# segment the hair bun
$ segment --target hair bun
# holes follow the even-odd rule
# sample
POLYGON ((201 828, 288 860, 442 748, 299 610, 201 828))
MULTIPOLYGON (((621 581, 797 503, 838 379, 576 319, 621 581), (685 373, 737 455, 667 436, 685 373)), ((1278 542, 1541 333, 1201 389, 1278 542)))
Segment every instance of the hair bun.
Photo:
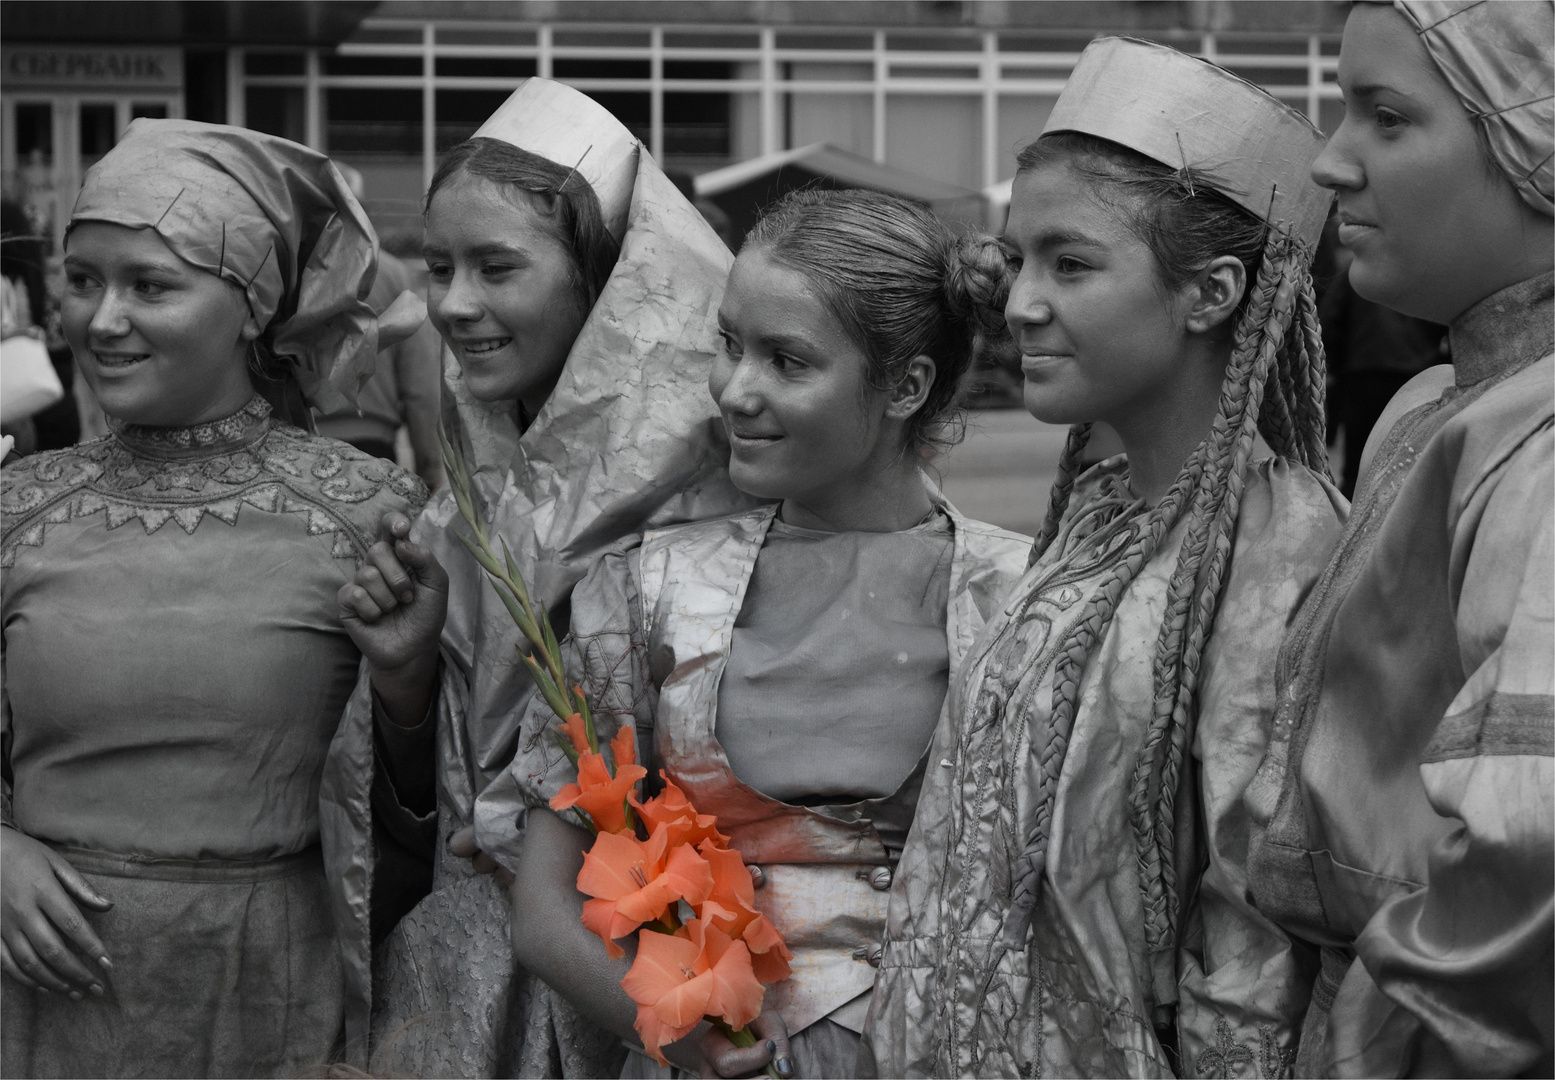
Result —
POLYGON ((985 234, 961 236, 949 251, 943 284, 943 295, 948 310, 958 319, 972 326, 977 333, 987 336, 1005 332, 1004 309, 1013 277, 1005 251, 998 240, 985 234))

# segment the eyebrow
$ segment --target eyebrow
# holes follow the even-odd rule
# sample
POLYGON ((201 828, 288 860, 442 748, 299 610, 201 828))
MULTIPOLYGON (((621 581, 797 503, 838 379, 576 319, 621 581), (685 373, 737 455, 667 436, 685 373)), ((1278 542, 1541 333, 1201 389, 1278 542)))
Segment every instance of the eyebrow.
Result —
POLYGON ((1370 83, 1351 86, 1348 91, 1349 95, 1360 98, 1370 98, 1382 93, 1393 94, 1412 102, 1417 100, 1416 96, 1393 85, 1377 83, 1370 83))
POLYGON ((529 249, 524 247, 493 241, 474 246, 470 249, 470 253, 475 256, 498 255, 514 255, 528 257, 532 254, 529 249))
MULTIPOLYGON (((801 335, 797 336, 790 334, 762 334, 750 340, 770 348, 793 350, 814 354, 825 351, 818 344, 801 335)), ((737 336, 737 333, 720 311, 715 319, 720 332, 737 336)))
MULTIPOLYGON (((1035 238, 1033 246, 1038 250, 1045 250, 1062 246, 1083 246, 1095 249, 1103 249, 1107 246, 1100 240, 1080 232, 1061 228, 1040 231, 1035 238)), ((1013 248, 1019 248, 1019 243, 1011 236, 1005 234, 1000 237, 1000 241, 1013 248)))
MULTIPOLYGON (((182 272, 182 267, 176 263, 149 258, 144 258, 124 263, 121 269, 132 274, 158 274, 178 277, 182 272)), ((101 269, 100 265, 80 255, 67 253, 64 259, 64 266, 97 270, 101 269)))

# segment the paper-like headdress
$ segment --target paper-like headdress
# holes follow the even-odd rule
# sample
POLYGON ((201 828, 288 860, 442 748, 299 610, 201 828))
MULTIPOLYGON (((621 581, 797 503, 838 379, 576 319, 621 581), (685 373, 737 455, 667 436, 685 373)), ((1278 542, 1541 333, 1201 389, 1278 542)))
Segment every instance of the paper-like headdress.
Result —
POLYGON ((154 230, 180 258, 241 288, 272 352, 288 361, 307 403, 330 411, 350 407, 374 369, 378 326, 367 300, 377 269, 378 241, 364 211, 331 161, 321 153, 281 138, 246 129, 175 119, 136 119, 111 151, 89 170, 72 212, 71 227, 90 220, 154 230))
POLYGON ((598 198, 606 227, 619 243, 625 233, 641 144, 612 113, 580 91, 546 78, 529 78, 475 131, 475 137, 495 138, 575 171, 589 184, 598 198))
POLYGON ((1555 65, 1551 59, 1552 36, 1555 32, 1555 6, 1548 0, 1484 3, 1473 0, 1405 0, 1394 4, 1415 29, 1441 73, 1484 132, 1492 157, 1527 204, 1545 215, 1555 215, 1555 174, 1552 170, 1552 155, 1555 151, 1555 65))
POLYGON ((1261 89, 1212 64, 1164 46, 1121 36, 1095 39, 1082 53, 1042 132, 1076 131, 1109 140, 1170 166, 1203 170, 1216 190, 1264 220, 1315 247, 1333 195, 1310 178, 1311 165, 1323 147, 1325 138, 1303 115, 1261 89))

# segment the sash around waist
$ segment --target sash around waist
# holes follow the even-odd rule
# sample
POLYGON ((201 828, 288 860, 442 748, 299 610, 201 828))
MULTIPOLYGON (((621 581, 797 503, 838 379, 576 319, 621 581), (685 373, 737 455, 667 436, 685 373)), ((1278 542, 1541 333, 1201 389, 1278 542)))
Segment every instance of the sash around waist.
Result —
POLYGON ((244 860, 167 858, 129 853, 108 852, 49 842, 49 847, 62 855, 79 871, 102 876, 186 882, 240 883, 275 880, 310 871, 323 872, 322 848, 316 844, 295 854, 268 859, 244 860))

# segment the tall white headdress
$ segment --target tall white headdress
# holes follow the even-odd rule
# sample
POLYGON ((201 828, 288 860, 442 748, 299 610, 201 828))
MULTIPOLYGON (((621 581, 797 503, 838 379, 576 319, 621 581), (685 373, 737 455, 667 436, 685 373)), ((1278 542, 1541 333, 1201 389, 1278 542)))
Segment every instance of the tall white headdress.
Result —
POLYGON ((474 136, 498 139, 575 171, 590 185, 599 200, 606 227, 618 242, 624 237, 641 144, 613 114, 582 92, 552 80, 535 77, 526 80, 477 130, 474 136))

